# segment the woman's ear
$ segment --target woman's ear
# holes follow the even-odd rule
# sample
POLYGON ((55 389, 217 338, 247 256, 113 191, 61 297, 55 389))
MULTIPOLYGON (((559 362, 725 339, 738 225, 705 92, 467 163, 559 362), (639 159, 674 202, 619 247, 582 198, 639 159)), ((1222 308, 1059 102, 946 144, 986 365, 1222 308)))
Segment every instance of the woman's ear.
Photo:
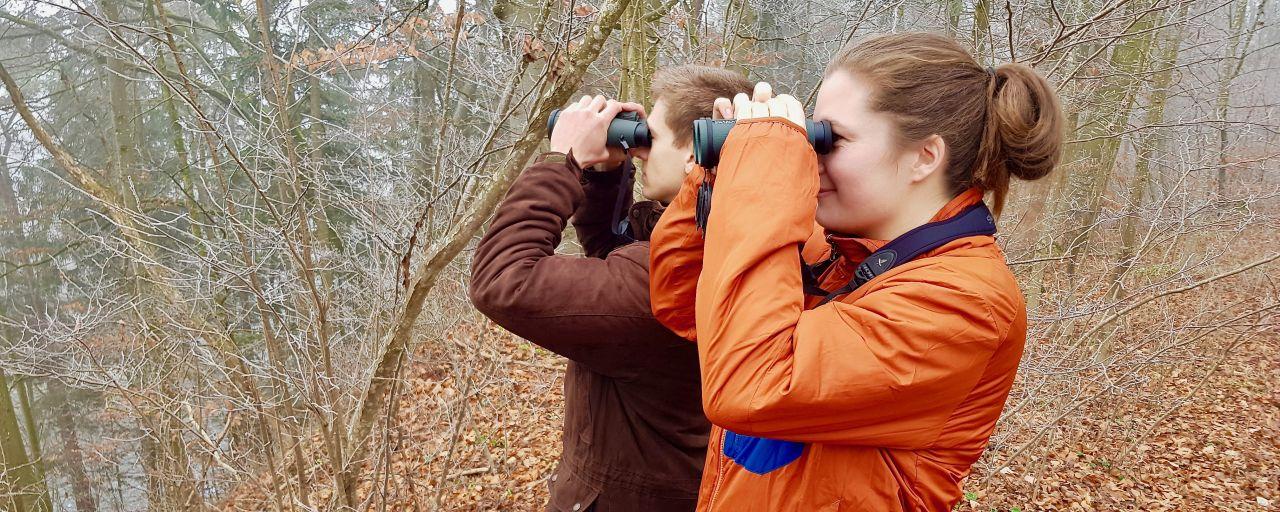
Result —
POLYGON ((912 165, 910 178, 913 183, 924 181, 934 174, 941 174, 944 169, 947 159, 947 147, 945 141, 938 134, 933 134, 920 143, 916 151, 914 165, 912 165))
POLYGON ((690 174, 694 168, 695 162, 694 155, 690 152, 687 156, 684 168, 684 174, 690 174))

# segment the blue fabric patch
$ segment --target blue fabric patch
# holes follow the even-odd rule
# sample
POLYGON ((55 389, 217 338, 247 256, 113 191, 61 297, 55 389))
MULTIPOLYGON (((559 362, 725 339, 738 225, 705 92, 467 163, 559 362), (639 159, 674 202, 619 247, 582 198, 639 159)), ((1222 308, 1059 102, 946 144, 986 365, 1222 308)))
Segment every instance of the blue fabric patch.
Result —
POLYGON ((749 471, 756 474, 762 475, 787 465, 800 457, 804 449, 804 443, 777 440, 741 435, 726 430, 723 446, 723 454, 730 458, 749 471))

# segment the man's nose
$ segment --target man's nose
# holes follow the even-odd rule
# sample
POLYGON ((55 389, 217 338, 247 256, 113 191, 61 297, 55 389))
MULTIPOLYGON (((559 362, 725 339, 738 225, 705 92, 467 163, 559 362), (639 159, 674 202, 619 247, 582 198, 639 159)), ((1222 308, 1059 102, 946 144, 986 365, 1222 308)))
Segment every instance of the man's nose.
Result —
POLYGON ((643 161, 647 161, 649 154, 649 147, 640 147, 632 150, 632 155, 637 158, 643 161))

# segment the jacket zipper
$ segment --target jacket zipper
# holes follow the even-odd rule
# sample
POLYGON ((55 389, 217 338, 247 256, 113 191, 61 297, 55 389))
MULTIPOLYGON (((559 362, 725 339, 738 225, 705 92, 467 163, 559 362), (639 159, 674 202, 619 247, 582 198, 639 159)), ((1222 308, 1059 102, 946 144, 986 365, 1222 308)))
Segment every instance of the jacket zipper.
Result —
POLYGON ((715 504, 725 471, 724 458, 724 444, 727 437, 727 431, 722 428, 721 441, 721 445, 716 455, 717 463, 717 476, 713 486, 713 492, 709 503, 708 510, 711 511, 715 510, 715 504))

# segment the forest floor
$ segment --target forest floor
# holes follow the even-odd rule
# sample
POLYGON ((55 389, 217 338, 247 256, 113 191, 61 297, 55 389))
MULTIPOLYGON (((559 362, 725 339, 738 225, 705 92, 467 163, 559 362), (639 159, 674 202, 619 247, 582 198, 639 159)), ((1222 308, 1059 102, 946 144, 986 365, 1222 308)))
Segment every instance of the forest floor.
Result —
MULTIPOLYGON (((1081 423, 1097 423, 1094 412, 1122 423, 1127 415, 1146 418, 1168 413, 1128 454, 1117 453, 1131 443, 1113 440, 1103 428, 1084 428, 1094 435, 1073 439, 1049 437, 1005 469, 981 468, 964 484, 965 499, 956 509, 990 511, 1077 510, 1280 510, 1280 337, 1280 328, 1274 327, 1269 333, 1235 349, 1188 400, 1169 412, 1169 403, 1118 411, 1083 410, 1081 423)), ((450 510, 541 510, 548 495, 543 481, 553 469, 559 450, 562 401, 559 358, 483 323, 464 330, 480 344, 497 348, 503 370, 473 398, 476 413, 459 439, 450 484, 440 501, 450 510)), ((427 371, 414 377, 400 416, 411 423, 416 403, 439 402, 430 395, 447 394, 450 384, 432 380, 427 371)), ((404 445, 404 460, 422 461, 448 443, 447 430, 427 431, 408 429, 413 442, 404 445)), ((1161 384, 1188 391, 1201 384, 1203 373, 1187 372, 1161 384)), ((435 480, 439 467, 424 479, 435 480)))
MULTIPOLYGON (((1006 468, 977 467, 964 486, 965 496, 957 510, 1006 511, 1070 510, 1276 510, 1280 505, 1280 334, 1274 325, 1268 333, 1235 349, 1188 400, 1170 411, 1169 403, 1118 411, 1083 410, 1079 418, 1063 421, 1089 433, 1071 439, 1050 435, 1006 468), (1122 422, 1128 414, 1147 419, 1168 413, 1125 455, 1126 444, 1097 425, 1099 416, 1122 422)), ((365 475, 390 475, 360 481, 360 492, 377 511, 384 495, 388 510, 442 510, 511 511, 542 510, 547 497, 546 481, 558 458, 562 417, 562 362, 558 357, 506 333, 488 322, 465 323, 451 334, 455 354, 472 353, 471 374, 456 377, 450 357, 418 357, 422 363, 408 365, 400 412, 386 444, 393 455, 390 471, 364 471, 365 475), (445 407, 466 390, 469 395, 466 410, 445 407), (434 483, 443 477, 448 483, 438 495, 434 483)), ((1203 381, 1203 373, 1189 372, 1161 384, 1190 391, 1203 381)), ((227 510, 262 510, 245 495, 227 510)), ((328 489, 320 489, 312 502, 328 499, 328 489)))

